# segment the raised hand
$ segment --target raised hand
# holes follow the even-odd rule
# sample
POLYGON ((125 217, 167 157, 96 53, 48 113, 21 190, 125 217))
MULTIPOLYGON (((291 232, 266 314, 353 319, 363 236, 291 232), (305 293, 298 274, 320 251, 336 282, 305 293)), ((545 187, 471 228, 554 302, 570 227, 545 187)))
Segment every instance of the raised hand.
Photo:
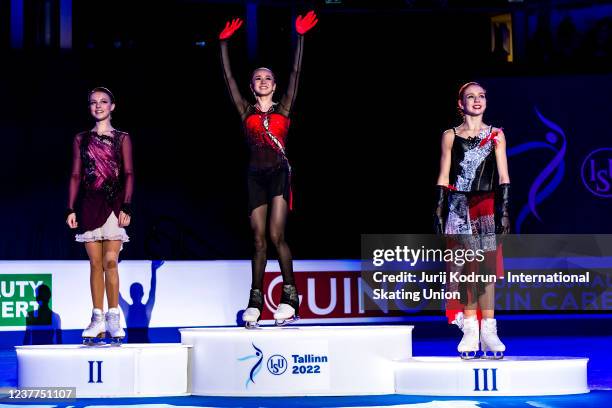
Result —
POLYGON ((295 24, 296 30, 298 34, 303 35, 311 29, 317 24, 318 20, 316 14, 311 10, 304 16, 297 16, 295 24))
POLYGON ((236 18, 232 20, 227 22, 224 28, 219 35, 219 39, 222 40, 226 40, 229 38, 242 26, 243 22, 240 18, 236 18))

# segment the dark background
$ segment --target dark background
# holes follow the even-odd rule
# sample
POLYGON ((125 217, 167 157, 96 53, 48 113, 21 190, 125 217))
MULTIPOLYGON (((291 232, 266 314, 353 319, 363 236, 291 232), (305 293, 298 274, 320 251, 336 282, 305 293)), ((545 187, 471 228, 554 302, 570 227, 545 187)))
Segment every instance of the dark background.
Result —
MULTIPOLYGON (((486 121, 506 129, 509 149, 531 141, 546 142, 547 127, 536 117, 534 107, 564 130, 567 142, 562 183, 538 206, 539 220, 529 214, 520 227, 521 233, 610 233, 609 199, 592 196, 580 181, 580 167, 585 156, 594 149, 611 145, 608 119, 612 113, 609 101, 612 89, 610 7, 601 1, 454 2, 450 1, 326 2, 258 1, 257 51, 249 50, 245 26, 229 44, 235 74, 246 96, 250 70, 263 65, 274 69, 282 93, 291 62, 294 16, 314 7, 319 14, 320 24, 307 35, 302 76, 287 149, 295 172, 295 212, 290 215, 287 234, 295 259, 358 258, 361 233, 430 233, 432 189, 437 177, 440 133, 461 120, 456 113, 456 89, 467 80, 480 80, 489 92, 486 121), (506 13, 512 14, 515 61, 503 62, 491 49, 490 17, 506 13)), ((247 215, 245 176, 247 152, 239 119, 227 95, 219 61, 217 35, 227 18, 246 15, 245 1, 126 2, 113 0, 101 3, 73 2, 72 49, 60 49, 58 24, 44 28, 44 22, 58 19, 58 1, 32 1, 24 10, 24 47, 11 47, 10 29, 1 28, 0 123, 1 156, 0 165, 0 259, 84 259, 84 251, 64 224, 72 138, 78 132, 93 127, 86 100, 89 89, 99 85, 112 89, 118 101, 112 125, 133 135, 136 183, 133 220, 128 232, 132 241, 123 248, 122 259, 242 259, 251 257, 251 238, 247 215)), ((553 150, 537 149, 510 157, 515 215, 527 205, 527 195, 536 178, 554 155, 553 150)), ((6 22, 7 2, 2 3, 0 18, 6 22)))

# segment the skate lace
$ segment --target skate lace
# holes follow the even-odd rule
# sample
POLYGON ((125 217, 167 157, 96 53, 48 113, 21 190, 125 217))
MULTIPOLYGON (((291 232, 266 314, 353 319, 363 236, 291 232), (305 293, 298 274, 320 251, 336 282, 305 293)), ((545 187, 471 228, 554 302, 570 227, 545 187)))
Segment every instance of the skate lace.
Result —
POLYGON ((109 323, 114 325, 119 323, 119 314, 109 313, 108 312, 106 320, 109 322, 109 323))
POLYGON ((471 335, 475 333, 477 331, 478 327, 478 323, 474 323, 465 319, 463 320, 463 324, 462 331, 467 335, 471 335))
POLYGON ((95 317, 97 316, 92 316, 91 320, 88 326, 87 325, 87 330, 94 328, 102 319, 95 317))
POLYGON ((484 329, 488 332, 496 335, 497 333, 496 321, 486 321, 484 325, 484 329))

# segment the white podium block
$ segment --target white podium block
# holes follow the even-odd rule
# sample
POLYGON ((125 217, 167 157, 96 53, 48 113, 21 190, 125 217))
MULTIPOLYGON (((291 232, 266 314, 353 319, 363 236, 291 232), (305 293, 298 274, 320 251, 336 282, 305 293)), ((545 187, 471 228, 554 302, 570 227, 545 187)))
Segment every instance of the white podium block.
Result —
POLYGON ((458 357, 416 357, 396 364, 396 393, 412 395, 447 396, 526 396, 563 395, 588 393, 587 378, 587 358, 557 357, 506 357, 501 360, 478 359, 470 360, 462 360, 458 357))
POLYGON ((283 328, 265 328, 250 330, 242 328, 218 328, 180 329, 182 343, 193 347, 191 366, 191 392, 195 395, 240 396, 295 396, 318 395, 366 395, 395 393, 395 362, 412 357, 411 333, 414 326, 331 326, 322 327, 291 326, 283 328))
POLYGON ((18 365, 18 387, 76 387, 76 397, 176 396, 188 394, 188 371, 189 347, 181 344, 126 344, 119 346, 44 345, 28 346, 16 346, 18 365))

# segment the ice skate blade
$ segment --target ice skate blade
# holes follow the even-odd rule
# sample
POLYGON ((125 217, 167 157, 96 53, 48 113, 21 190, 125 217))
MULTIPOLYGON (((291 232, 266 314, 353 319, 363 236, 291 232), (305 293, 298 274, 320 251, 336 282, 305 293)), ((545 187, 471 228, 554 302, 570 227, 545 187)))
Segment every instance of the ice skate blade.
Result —
POLYGON ((83 339, 83 345, 89 347, 97 347, 106 346, 106 342, 103 340, 96 341, 95 338, 87 338, 83 339))
POLYGON ((279 319, 275 320, 275 325, 278 327, 280 327, 288 325, 293 323, 300 319, 299 318, 298 316, 294 316, 293 318, 285 319, 279 319))
POLYGON ((259 329, 260 327, 258 322, 247 322, 249 321, 245 322, 245 328, 249 330, 259 329))
POLYGON ((117 347, 121 346, 123 341, 124 337, 119 337, 117 338, 112 338, 112 339, 110 343, 111 346, 117 347))
POLYGON ((478 352, 476 351, 462 351, 464 352, 460 352, 460 355, 461 359, 466 360, 470 360, 478 358, 478 352))
POLYGON ((503 359, 504 357, 504 352, 502 351, 496 351, 484 350, 482 356, 483 359, 498 360, 503 359), (493 353, 491 354, 488 353, 493 353))
POLYGON ((83 345, 90 346, 105 345, 105 333, 101 333, 94 337, 82 337, 82 342, 83 345))

